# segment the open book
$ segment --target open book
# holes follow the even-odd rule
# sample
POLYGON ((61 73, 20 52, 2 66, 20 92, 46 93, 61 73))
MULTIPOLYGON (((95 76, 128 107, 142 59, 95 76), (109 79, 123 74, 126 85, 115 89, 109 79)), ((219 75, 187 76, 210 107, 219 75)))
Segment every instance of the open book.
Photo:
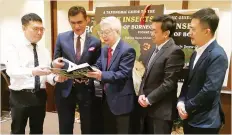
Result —
POLYGON ((77 65, 66 59, 62 59, 66 62, 70 64, 69 65, 68 69, 50 68, 52 69, 49 69, 53 72, 52 73, 63 75, 71 79, 86 78, 87 78, 86 74, 88 73, 86 72, 93 71, 95 70, 87 63, 85 63, 78 65, 77 65))

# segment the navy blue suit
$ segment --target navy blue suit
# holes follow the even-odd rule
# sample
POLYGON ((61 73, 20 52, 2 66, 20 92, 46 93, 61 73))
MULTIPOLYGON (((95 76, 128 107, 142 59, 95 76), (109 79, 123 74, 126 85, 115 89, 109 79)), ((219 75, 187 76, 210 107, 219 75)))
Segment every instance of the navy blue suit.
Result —
MULTIPOLYGON (((96 67, 102 71, 102 75, 101 82, 104 86, 105 100, 106 101, 110 111, 114 116, 118 116, 128 114, 131 112, 134 106, 134 99, 135 95, 132 76, 132 70, 134 65, 136 54, 135 50, 132 48, 126 43, 121 40, 120 40, 115 49, 110 63, 107 69, 107 52, 108 47, 106 45, 102 50, 102 52, 96 64, 96 67)), ((117 133, 121 133, 123 132, 117 131, 115 132, 117 133)), ((129 125, 125 125, 126 128, 129 125)), ((108 117, 106 116, 104 115, 104 117, 108 117)), ((110 123, 106 123, 104 124, 108 124, 110 123)), ((110 119, 112 118, 107 118, 110 119)), ((118 126, 120 125, 115 125, 118 126)))
MULTIPOLYGON (((59 123, 60 133, 71 134, 73 133, 73 127, 75 111, 76 103, 78 100, 78 103, 81 115, 81 123, 82 121, 81 127, 82 133, 95 133, 92 130, 93 126, 91 126, 91 116, 92 116, 91 112, 95 112, 92 109, 94 97, 94 87, 93 80, 90 80, 89 85, 85 85, 84 83, 78 84, 80 83, 73 84, 73 80, 70 79, 62 83, 57 83, 55 89, 56 101, 59 118, 59 123)), ((101 44, 99 40, 92 36, 87 33, 86 35, 83 52, 79 60, 77 60, 76 55, 74 49, 74 31, 70 31, 59 34, 57 40, 54 54, 54 58, 63 57, 67 59, 76 64, 88 63, 91 65, 95 64, 101 52, 101 44)), ((66 63, 64 68, 67 68, 68 66, 66 63)))
MULTIPOLYGON (((188 76, 185 80, 180 94, 179 101, 184 101, 185 107, 188 114, 188 118, 184 121, 185 125, 184 127, 185 133, 193 133, 192 131, 188 131, 188 125, 195 128, 206 129, 219 129, 222 123, 224 123, 224 114, 221 107, 220 94, 224 79, 228 65, 228 62, 226 54, 222 47, 218 45, 216 40, 210 44, 202 54, 193 69, 193 65, 195 54, 193 54, 190 60, 190 64, 189 68, 190 68, 188 76)), ((206 132, 210 133, 210 130, 206 131, 206 132)))

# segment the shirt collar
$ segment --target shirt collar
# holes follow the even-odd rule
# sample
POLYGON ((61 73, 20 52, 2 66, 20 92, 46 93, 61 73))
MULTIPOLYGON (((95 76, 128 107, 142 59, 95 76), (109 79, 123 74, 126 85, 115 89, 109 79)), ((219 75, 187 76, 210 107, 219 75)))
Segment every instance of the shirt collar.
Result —
MULTIPOLYGON (((82 40, 85 40, 86 34, 86 30, 85 32, 80 35, 80 36, 82 40)), ((78 39, 77 38, 79 35, 77 35, 74 31, 74 39, 78 39)))
POLYGON ((169 37, 169 39, 160 45, 158 47, 156 44, 156 48, 157 46, 159 51, 170 39, 169 37))
POLYGON ((216 38, 213 38, 210 40, 204 45, 200 47, 196 47, 195 50, 197 53, 200 53, 204 51, 215 39, 216 38))
POLYGON ((110 48, 114 51, 118 44, 121 38, 119 37, 117 41, 116 40, 115 44, 110 48))
MULTIPOLYGON (((27 46, 32 46, 31 42, 24 36, 23 37, 23 43, 27 46)), ((38 44, 37 46, 38 43, 35 43, 37 48, 38 44)))

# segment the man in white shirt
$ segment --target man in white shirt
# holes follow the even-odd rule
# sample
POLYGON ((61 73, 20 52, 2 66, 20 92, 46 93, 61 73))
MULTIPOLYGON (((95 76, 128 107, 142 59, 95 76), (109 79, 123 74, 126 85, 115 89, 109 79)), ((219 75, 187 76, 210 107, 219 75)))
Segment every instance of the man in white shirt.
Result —
POLYGON ((46 99, 45 82, 48 82, 53 85, 57 82, 62 82, 66 79, 50 74, 51 72, 48 67, 50 66, 51 61, 49 53, 43 46, 38 46, 38 41, 42 38, 44 30, 42 20, 38 15, 33 13, 30 13, 25 15, 21 18, 23 34, 17 37, 18 40, 9 46, 9 49, 6 66, 7 67, 6 71, 10 78, 10 87, 9 85, 10 93, 10 101, 12 121, 11 126, 11 134, 25 134, 25 127, 29 118, 30 134, 43 134, 43 124, 45 116, 46 106, 46 99))
POLYGON ((220 98, 220 94, 226 71, 228 66, 228 62, 226 54, 224 50, 217 42, 214 37, 217 26, 218 28, 219 19, 214 10, 210 8, 205 8, 198 11, 192 15, 191 25, 189 34, 193 45, 196 45, 196 50, 191 57, 190 60, 188 77, 185 80, 181 92, 177 106, 178 111, 180 116, 184 121, 184 134, 215 134, 219 133, 219 129, 224 122, 224 114, 222 110, 220 98))

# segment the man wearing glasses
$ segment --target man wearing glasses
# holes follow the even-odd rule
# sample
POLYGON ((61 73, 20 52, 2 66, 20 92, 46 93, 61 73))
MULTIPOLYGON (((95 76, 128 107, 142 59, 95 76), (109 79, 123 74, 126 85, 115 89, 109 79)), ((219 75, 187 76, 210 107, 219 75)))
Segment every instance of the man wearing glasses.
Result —
MULTIPOLYGON (((69 79, 62 83, 57 83, 55 90, 56 102, 58 114, 59 122, 59 130, 60 134, 73 134, 74 123, 76 103, 77 103, 80 111, 81 129, 82 134, 87 134, 100 133, 98 126, 100 125, 99 121, 96 119, 100 116, 96 116, 97 112, 100 107, 95 106, 95 92, 94 83, 92 79, 69 79)), ((58 35, 55 49, 54 54, 54 58, 58 60, 61 56, 62 57, 78 65, 78 64, 87 63, 91 65, 95 64, 97 59, 100 55, 101 49, 101 42, 97 39, 86 32, 87 18, 86 10, 80 6, 72 6, 68 12, 68 16, 69 22, 73 30, 65 32, 58 35)), ((69 65, 59 66, 60 62, 55 60, 52 65, 59 68, 67 68, 69 65)))
POLYGON ((132 77, 132 70, 134 65, 136 54, 135 50, 132 48, 120 38, 121 32, 121 22, 115 17, 107 17, 101 21, 100 24, 101 31, 98 32, 101 37, 104 41, 106 45, 102 50, 101 55, 95 65, 97 69, 95 72, 88 72, 86 76, 95 78, 100 81, 104 85, 103 92, 103 106, 104 128, 104 133, 111 134, 129 134, 129 117, 134 105, 134 96, 135 96, 132 77))
POLYGON ((47 97, 45 89, 46 87, 45 83, 46 81, 53 85, 57 82, 63 82, 64 78, 50 74, 51 72, 48 67, 50 66, 51 61, 49 52, 44 47, 40 45, 39 41, 40 41, 43 35, 44 31, 42 20, 38 15, 33 13, 25 14, 21 19, 23 32, 22 36, 17 36, 18 40, 9 46, 9 48, 6 66, 7 67, 6 71, 10 78, 10 83, 11 83, 9 87, 10 91, 10 101, 12 122, 11 125, 11 134, 25 134, 25 127, 29 118, 30 134, 43 134, 43 125, 45 116, 46 106, 46 97, 47 97))

